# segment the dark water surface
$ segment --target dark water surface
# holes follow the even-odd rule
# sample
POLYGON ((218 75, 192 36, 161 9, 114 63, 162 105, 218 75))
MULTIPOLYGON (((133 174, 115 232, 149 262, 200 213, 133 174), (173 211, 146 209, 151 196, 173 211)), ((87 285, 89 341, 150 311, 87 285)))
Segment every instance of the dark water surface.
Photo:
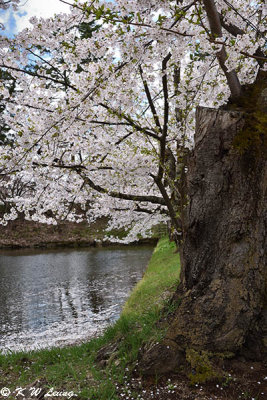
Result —
POLYGON ((133 287, 141 278, 152 252, 152 246, 132 246, 120 248, 114 247, 98 249, 93 248, 75 250, 31 251, 27 250, 19 251, 0 252, 0 351, 5 352, 9 350, 15 351, 63 345, 86 339, 100 333, 103 328, 117 319, 124 303, 133 287))

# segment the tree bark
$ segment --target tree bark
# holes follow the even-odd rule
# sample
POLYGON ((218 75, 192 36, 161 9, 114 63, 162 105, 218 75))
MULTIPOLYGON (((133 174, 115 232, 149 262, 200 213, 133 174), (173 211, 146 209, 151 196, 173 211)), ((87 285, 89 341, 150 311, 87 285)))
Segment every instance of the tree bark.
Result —
MULTIPOLYGON (((182 255, 183 264, 180 290, 183 294, 182 303, 168 333, 168 337, 180 345, 217 352, 237 352, 251 340, 260 334, 260 320, 263 309, 266 286, 266 230, 267 200, 266 196, 267 180, 266 153, 258 151, 256 155, 250 150, 241 155, 233 148, 234 137, 246 126, 243 112, 206 109, 197 110, 197 123, 195 152, 191 161, 188 178, 188 189, 189 203, 185 213, 185 234, 182 255)), ((262 342, 253 345, 253 351, 262 355, 262 342)))
POLYGON ((257 96, 252 100, 255 113, 249 114, 242 110, 234 111, 227 109, 216 110, 208 108, 198 108, 196 118, 197 122, 195 138, 195 148, 189 164, 187 179, 188 201, 182 220, 184 224, 184 240, 181 253, 182 270, 180 283, 176 295, 182 300, 170 324, 165 340, 145 354, 142 361, 144 373, 167 373, 180 363, 187 349, 227 354, 241 354, 251 359, 259 359, 266 358, 267 334, 267 304, 266 291, 267 275, 266 271, 267 261, 266 251, 267 213, 266 113, 267 103, 266 80, 259 90, 253 92, 257 96), (236 148, 235 143, 240 143, 240 137, 251 128, 251 122, 256 114, 257 131, 261 130, 256 139, 253 130, 249 147, 236 148))

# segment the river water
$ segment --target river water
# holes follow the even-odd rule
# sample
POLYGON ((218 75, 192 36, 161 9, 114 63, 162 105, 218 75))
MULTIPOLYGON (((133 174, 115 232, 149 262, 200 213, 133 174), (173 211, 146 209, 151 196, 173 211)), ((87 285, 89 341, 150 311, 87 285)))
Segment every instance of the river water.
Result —
POLYGON ((152 246, 140 246, 128 247, 120 248, 113 247, 100 249, 94 248, 74 250, 35 251, 23 250, 16 250, 0 252, 0 352, 38 349, 66 345, 82 341, 99 334, 108 325, 112 323, 118 318, 124 303, 133 287, 141 278, 152 252, 152 246))

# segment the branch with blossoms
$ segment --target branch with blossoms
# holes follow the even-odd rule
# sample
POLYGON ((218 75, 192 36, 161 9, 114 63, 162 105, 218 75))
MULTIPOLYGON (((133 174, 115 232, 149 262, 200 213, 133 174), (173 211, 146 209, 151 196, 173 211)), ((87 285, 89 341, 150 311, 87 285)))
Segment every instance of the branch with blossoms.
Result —
POLYGON ((11 6, 15 9, 17 9, 18 3, 19 5, 20 0, 0 0, 0 8, 5 10, 7 9, 11 6))

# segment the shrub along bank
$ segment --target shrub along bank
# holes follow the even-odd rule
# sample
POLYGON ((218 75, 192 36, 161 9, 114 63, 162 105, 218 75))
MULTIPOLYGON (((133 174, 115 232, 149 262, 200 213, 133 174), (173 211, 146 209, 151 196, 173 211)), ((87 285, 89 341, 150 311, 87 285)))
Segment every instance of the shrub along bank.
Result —
POLYGON ((134 371, 138 366, 138 356, 140 349, 148 343, 160 340, 164 334, 164 324, 159 328, 157 321, 164 318, 172 311, 168 301, 176 288, 179 277, 179 257, 175 250, 175 243, 169 243, 168 239, 161 239, 155 249, 143 278, 136 286, 125 305, 120 318, 114 325, 108 328, 102 336, 82 345, 23 353, 14 353, 7 355, 0 355, 0 391, 4 386, 12 391, 8 399, 21 398, 14 389, 23 388, 23 393, 34 399, 30 387, 40 392, 52 394, 48 398, 60 398, 60 391, 63 398, 70 397, 73 391, 77 395, 76 399, 118 399, 122 396, 132 398, 141 398, 138 378, 135 384, 129 389, 129 381, 134 371), (53 395, 53 391, 58 393, 53 395))

